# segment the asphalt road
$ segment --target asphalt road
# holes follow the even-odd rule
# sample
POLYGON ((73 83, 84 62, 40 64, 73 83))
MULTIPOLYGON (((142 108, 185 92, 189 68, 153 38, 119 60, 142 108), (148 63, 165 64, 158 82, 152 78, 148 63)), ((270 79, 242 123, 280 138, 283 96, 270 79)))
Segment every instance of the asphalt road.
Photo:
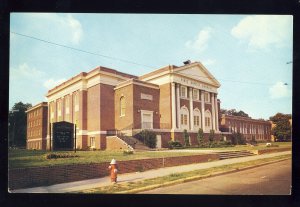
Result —
POLYGON ((248 170, 244 170, 239 172, 218 176, 205 179, 167 187, 155 189, 149 191, 141 192, 144 194, 211 194, 218 195, 222 194, 231 195, 290 195, 291 179, 291 159, 283 161, 254 168, 248 170))

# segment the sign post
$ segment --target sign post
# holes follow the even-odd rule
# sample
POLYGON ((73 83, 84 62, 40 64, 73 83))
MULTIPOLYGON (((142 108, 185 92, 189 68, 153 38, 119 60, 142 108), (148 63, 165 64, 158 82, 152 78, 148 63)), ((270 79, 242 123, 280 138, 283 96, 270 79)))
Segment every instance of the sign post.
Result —
POLYGON ((76 144, 76 138, 77 134, 76 136, 77 131, 76 133, 77 129, 77 121, 76 119, 75 126, 75 131, 74 129, 75 133, 74 137, 75 139, 74 144, 75 142, 74 147, 74 151, 76 154, 76 147, 77 149, 76 144))

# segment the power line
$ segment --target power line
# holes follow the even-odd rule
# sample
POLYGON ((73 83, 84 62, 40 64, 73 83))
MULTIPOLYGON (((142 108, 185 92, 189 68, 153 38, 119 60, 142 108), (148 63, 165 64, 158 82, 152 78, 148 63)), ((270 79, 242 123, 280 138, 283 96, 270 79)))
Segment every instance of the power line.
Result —
MULTIPOLYGON (((128 63, 131 64, 147 67, 152 69, 156 69, 156 67, 142 64, 131 61, 126 60, 118 58, 100 54, 72 47, 49 41, 35 37, 19 33, 11 31, 11 33, 21 36, 36 40, 49 44, 66 48, 85 53, 102 57, 128 63)), ((242 83, 251 84, 269 85, 273 85, 270 83, 250 82, 231 80, 221 79, 217 79, 220 80, 230 82, 242 83)), ((201 78, 205 78, 209 79, 214 80, 214 78, 212 78, 204 76, 196 75, 192 75, 201 78)), ((179 73, 177 74, 181 74, 183 73, 179 73)), ((186 75, 185 73, 184 75, 186 75)))
POLYGON ((60 44, 53 42, 45 40, 35 37, 11 31, 11 33, 21 36, 29 38, 40 41, 46 43, 62 47, 69 49, 70 49, 85 53, 102 57, 110 59, 117 60, 123 62, 130 63, 128 64, 133 64, 150 68, 155 68, 154 66, 150 66, 138 63, 131 61, 126 60, 114 57, 109 56, 96 53, 72 47, 65 45, 60 44))

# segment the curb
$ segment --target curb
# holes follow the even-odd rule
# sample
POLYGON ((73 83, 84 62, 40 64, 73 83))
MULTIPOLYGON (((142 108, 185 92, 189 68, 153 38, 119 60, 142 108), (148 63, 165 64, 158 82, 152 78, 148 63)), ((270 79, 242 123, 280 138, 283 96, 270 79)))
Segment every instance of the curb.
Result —
POLYGON ((203 179, 211 177, 215 177, 218 176, 232 173, 250 169, 258 167, 265 165, 271 164, 291 159, 292 158, 285 158, 277 160, 259 164, 241 168, 233 169, 234 170, 223 171, 212 173, 207 175, 188 177, 190 178, 177 179, 179 180, 172 181, 162 184, 157 184, 139 188, 131 190, 118 192, 115 194, 131 194, 145 191, 150 190, 157 188, 164 187, 172 186, 172 185, 184 183, 194 181, 203 179))

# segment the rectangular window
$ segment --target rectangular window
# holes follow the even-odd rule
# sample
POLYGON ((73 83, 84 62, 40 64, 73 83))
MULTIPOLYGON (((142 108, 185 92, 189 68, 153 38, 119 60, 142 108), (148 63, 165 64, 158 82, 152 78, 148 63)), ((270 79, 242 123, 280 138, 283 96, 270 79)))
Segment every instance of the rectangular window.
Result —
POLYGON ((187 87, 183 86, 181 86, 180 89, 180 96, 184 98, 188 97, 187 96, 187 87))
POLYGON ((205 102, 208 102, 209 104, 210 100, 210 94, 207 92, 204 93, 204 98, 205 102))
POLYGON ((199 116, 194 116, 194 126, 199 126, 199 116))
POLYGON ((95 137, 90 137, 90 146, 91 148, 95 148, 95 137))
POLYGON ((193 100, 199 100, 199 90, 195 89, 193 89, 193 100))
POLYGON ((205 125, 206 127, 210 127, 210 118, 209 117, 205 117, 205 125))
POLYGON ((181 114, 181 125, 187 125, 187 115, 185 114, 181 114))

